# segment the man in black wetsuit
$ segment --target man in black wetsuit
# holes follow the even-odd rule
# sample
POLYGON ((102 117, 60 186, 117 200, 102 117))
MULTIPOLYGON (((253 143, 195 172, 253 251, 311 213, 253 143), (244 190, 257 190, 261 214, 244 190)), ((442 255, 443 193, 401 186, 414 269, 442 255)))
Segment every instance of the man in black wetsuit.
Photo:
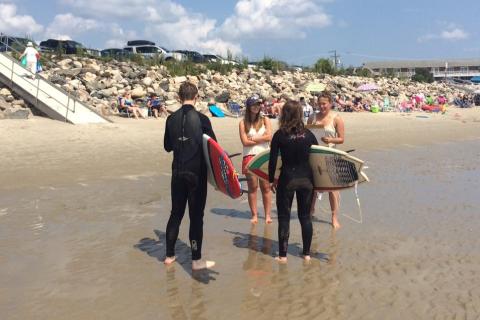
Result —
POLYGON ((210 121, 206 116, 196 111, 194 107, 198 97, 198 89, 194 84, 187 82, 180 85, 179 96, 182 107, 167 118, 164 139, 164 147, 167 152, 173 151, 171 190, 172 209, 166 230, 167 253, 164 263, 168 265, 175 261, 175 243, 178 237, 179 229, 188 201, 190 223, 189 234, 191 249, 193 270, 214 267, 215 262, 201 260, 201 254, 203 234, 203 219, 207 193, 207 168, 202 148, 202 137, 204 133, 216 140, 210 121))

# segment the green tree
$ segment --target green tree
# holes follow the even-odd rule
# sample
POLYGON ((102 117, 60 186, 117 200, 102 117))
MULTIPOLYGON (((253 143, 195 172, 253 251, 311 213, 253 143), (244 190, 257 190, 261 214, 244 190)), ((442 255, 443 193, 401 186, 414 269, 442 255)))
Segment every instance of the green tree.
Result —
POLYGON ((413 81, 420 82, 432 83, 434 80, 434 78, 432 74, 429 69, 425 68, 419 68, 421 69, 416 69, 415 74, 412 78, 413 81))
POLYGON ((331 61, 329 59, 321 58, 319 59, 318 59, 314 66, 314 71, 318 73, 330 74, 331 75, 335 73, 335 71, 331 61))
POLYGON ((365 68, 360 68, 362 69, 357 69, 356 72, 357 75, 363 77, 371 77, 372 75, 371 71, 369 69, 365 68))
POLYGON ((272 58, 267 56, 265 56, 262 60, 258 62, 257 66, 260 68, 267 70, 270 70, 274 72, 282 71, 287 69, 287 65, 286 63, 272 58))

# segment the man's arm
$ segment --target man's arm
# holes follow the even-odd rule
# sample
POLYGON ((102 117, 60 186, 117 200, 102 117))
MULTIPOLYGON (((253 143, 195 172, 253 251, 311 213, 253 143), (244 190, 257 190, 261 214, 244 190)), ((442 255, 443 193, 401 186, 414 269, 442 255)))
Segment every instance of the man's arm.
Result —
POLYGON ((214 140, 217 141, 217 139, 214 132, 210 121, 207 117, 203 115, 201 118, 202 125, 202 129, 203 133, 208 135, 209 136, 214 140))
POLYGON ((173 146, 171 142, 171 140, 169 136, 169 132, 168 127, 169 129, 168 123, 170 119, 170 117, 168 117, 165 126, 164 143, 164 148, 167 152, 171 152, 173 150, 173 146))

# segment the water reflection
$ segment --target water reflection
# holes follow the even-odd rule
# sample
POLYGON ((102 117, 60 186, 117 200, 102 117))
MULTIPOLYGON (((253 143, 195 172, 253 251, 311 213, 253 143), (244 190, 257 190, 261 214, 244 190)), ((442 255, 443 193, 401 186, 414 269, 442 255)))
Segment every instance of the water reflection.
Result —
POLYGON ((208 319, 207 314, 207 309, 206 307, 204 289, 202 283, 198 281, 190 281, 190 284, 183 282, 184 287, 190 285, 190 290, 186 293, 186 297, 182 299, 182 296, 178 280, 176 278, 176 270, 174 265, 173 267, 168 268, 166 274, 166 288, 168 303, 168 309, 171 319, 176 320, 182 320, 193 319, 204 320, 208 319))

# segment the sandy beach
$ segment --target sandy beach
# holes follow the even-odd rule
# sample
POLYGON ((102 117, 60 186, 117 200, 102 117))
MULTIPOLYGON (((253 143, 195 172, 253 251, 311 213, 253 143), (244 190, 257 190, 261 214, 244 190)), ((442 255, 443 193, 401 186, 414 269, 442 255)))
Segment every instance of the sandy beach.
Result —
MULTIPOLYGON (((342 192, 341 217, 342 228, 335 233, 329 224, 328 203, 322 199, 315 214, 312 264, 305 265, 299 257, 301 245, 300 227, 295 212, 292 218, 288 266, 277 265, 273 258, 278 250, 276 211, 272 211, 274 223, 266 227, 263 218, 252 228, 246 195, 238 200, 229 199, 210 188, 205 213, 204 256, 217 262, 216 269, 192 274, 188 241, 188 217, 183 222, 177 247, 178 263, 167 269, 161 262, 165 254, 164 232, 170 209, 170 155, 163 150, 164 119, 139 120, 115 118, 113 124, 76 126, 38 117, 28 120, 0 120, 0 293, 1 319, 347 319, 478 319, 480 315, 480 218, 480 199, 477 194, 480 187, 480 109, 450 109, 445 115, 420 113, 342 113, 346 124, 346 143, 341 149, 355 149, 355 155, 366 161, 371 182, 359 186, 363 220, 358 224, 359 215, 353 191, 342 192)), ((237 118, 215 119, 211 122, 221 145, 230 153, 241 152, 237 118)), ((240 158, 234 158, 234 164, 240 169, 240 158)))

